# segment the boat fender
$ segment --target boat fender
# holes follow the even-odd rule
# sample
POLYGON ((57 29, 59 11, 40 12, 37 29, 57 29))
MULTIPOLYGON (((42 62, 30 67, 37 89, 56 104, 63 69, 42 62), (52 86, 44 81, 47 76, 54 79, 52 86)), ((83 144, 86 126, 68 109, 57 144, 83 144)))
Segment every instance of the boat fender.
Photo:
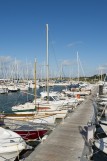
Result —
POLYGON ((43 135, 45 136, 41 139, 42 141, 42 143, 47 139, 48 135, 43 135))

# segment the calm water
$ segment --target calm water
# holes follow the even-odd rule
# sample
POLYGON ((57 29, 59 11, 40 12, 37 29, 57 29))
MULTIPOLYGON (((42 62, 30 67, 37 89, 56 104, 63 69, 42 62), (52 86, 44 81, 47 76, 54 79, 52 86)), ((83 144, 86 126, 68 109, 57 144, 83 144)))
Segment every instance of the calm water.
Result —
MULTIPOLYGON (((28 93, 20 92, 21 91, 15 92, 11 92, 7 94, 0 94, 0 112, 1 112, 5 111, 3 112, 8 113, 12 112, 11 109, 11 107, 15 105, 20 104, 22 103, 23 105, 26 101, 27 102, 31 100, 31 102, 34 98, 34 96, 29 94, 34 94, 34 91, 33 90, 29 90, 28 93)), ((50 90, 59 91, 60 91, 66 87, 53 87, 55 88, 50 88, 50 90)), ((40 92, 46 90, 43 88, 41 88, 37 90, 37 96, 40 96, 40 92)))

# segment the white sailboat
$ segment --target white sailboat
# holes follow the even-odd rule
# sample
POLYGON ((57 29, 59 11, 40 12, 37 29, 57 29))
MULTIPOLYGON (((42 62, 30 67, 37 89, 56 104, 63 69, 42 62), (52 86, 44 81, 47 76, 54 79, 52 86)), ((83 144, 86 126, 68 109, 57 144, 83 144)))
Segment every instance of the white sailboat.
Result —
MULTIPOLYGON (((28 102, 23 105, 13 106, 12 109, 13 112, 19 114, 23 113, 23 114, 27 113, 26 114, 30 113, 35 114, 35 116, 43 114, 41 115, 49 114, 47 115, 51 114, 49 115, 55 114, 58 116, 56 117, 61 117, 62 115, 62 117, 66 116, 67 112, 67 110, 65 110, 61 111, 62 107, 63 107, 63 103, 62 101, 54 100, 49 101, 49 65, 48 60, 49 62, 48 57, 48 24, 46 24, 46 32, 47 44, 46 42, 47 46, 46 45, 47 51, 46 50, 47 59, 47 65, 46 63, 47 71, 46 69, 47 75, 47 80, 46 84, 47 89, 46 94, 47 94, 47 98, 46 100, 44 99, 37 99, 36 96, 36 59, 35 62, 35 82, 34 95, 35 99, 34 97, 34 102, 30 103, 28 102), (36 106, 36 110, 35 108, 36 106)), ((51 115, 49 118, 52 117, 51 115)), ((66 104, 67 106, 67 103, 66 104)))
MULTIPOLYGON (((29 122, 38 123, 54 124, 55 123, 56 115, 54 114, 46 114, 42 113, 41 115, 38 111, 36 111, 35 107, 36 109, 35 105, 36 107, 36 87, 35 90, 34 94, 35 98, 34 103, 30 103, 30 102, 25 103, 25 105, 13 106, 12 109, 14 113, 16 113, 16 115, 14 114, 10 115, 6 115, 6 118, 14 120, 29 121, 29 122)), ((36 79, 36 69, 35 71, 35 81, 36 79)), ((35 61, 35 67, 36 65, 36 59, 35 61)), ((36 85, 36 80, 35 82, 35 87, 36 85)))
POLYGON ((0 85, 0 94, 3 94, 8 93, 8 90, 6 86, 4 85, 0 85))

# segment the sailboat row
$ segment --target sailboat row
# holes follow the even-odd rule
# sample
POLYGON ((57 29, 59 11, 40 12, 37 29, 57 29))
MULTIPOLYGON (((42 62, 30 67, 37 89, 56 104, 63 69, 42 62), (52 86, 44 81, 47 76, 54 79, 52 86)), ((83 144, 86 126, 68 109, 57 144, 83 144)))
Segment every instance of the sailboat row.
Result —
MULTIPOLYGON (((61 93, 57 91, 49 91, 49 69, 48 48, 48 24, 46 24, 46 43, 46 61, 47 59, 46 66, 47 79, 46 82, 46 91, 40 93, 41 97, 37 99, 36 92, 36 58, 35 61, 35 66, 34 73, 35 77, 34 84, 34 100, 31 102, 27 102, 23 104, 16 105, 12 107, 12 113, 3 113, 3 115, 1 115, 1 121, 3 118, 3 123, 2 121, 0 122, 2 127, 0 129, 0 138, 1 142, 0 147, 0 161, 6 161, 4 160, 14 161, 16 157, 20 154, 21 151, 27 149, 28 147, 26 142, 30 141, 34 141, 40 139, 50 131, 52 130, 51 125, 55 125, 56 121, 57 118, 63 119, 67 116, 69 111, 73 110, 78 107, 79 104, 84 101, 84 97, 81 97, 79 92, 74 97, 74 93, 73 91, 73 95, 71 90, 70 89, 68 94, 67 92, 69 91, 62 91, 62 93, 61 93)), ((17 89, 15 88, 14 88, 14 92, 17 89)), ((13 88, 10 88, 10 90, 13 90, 13 88)), ((86 94, 89 95, 90 93, 86 94)))
MULTIPOLYGON (((66 117, 69 110, 69 109, 73 109, 77 107, 83 100, 84 102, 84 98, 80 98, 80 96, 80 92, 75 94, 76 95, 78 95, 79 97, 75 97, 73 96, 74 92, 70 91, 63 91, 66 95, 67 96, 62 98, 60 94, 57 92, 50 92, 49 89, 49 66, 48 41, 48 24, 46 24, 46 90, 45 92, 41 92, 41 98, 37 98, 36 95, 36 58, 35 61, 34 77, 35 75, 34 84, 34 101, 32 102, 27 102, 24 104, 16 105, 12 107, 12 112, 16 114, 14 116, 5 114, 7 118, 18 119, 18 116, 20 121, 22 119, 27 120, 31 120, 29 121, 34 122, 41 123, 39 122, 48 123, 54 123, 56 118, 64 118, 66 117), (68 97, 67 94, 68 94, 74 97, 71 97, 68 97)), ((81 92, 82 94, 83 95, 84 93, 85 92, 81 92)), ((91 94, 87 92, 87 95, 91 94)))

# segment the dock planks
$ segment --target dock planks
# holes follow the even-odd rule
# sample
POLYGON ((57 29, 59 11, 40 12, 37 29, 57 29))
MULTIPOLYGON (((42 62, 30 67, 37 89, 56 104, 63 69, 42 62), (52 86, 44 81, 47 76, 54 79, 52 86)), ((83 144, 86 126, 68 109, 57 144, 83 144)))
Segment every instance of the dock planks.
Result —
POLYGON ((58 125, 55 129, 47 138, 43 143, 39 144, 39 145, 26 159, 25 157, 25 161, 77 161, 81 160, 82 156, 87 133, 86 129, 87 125, 87 122, 92 119, 93 114, 92 99, 94 99, 94 95, 96 94, 97 88, 97 86, 89 97, 80 105, 73 111, 75 112, 70 113, 66 119, 62 123, 58 125))

